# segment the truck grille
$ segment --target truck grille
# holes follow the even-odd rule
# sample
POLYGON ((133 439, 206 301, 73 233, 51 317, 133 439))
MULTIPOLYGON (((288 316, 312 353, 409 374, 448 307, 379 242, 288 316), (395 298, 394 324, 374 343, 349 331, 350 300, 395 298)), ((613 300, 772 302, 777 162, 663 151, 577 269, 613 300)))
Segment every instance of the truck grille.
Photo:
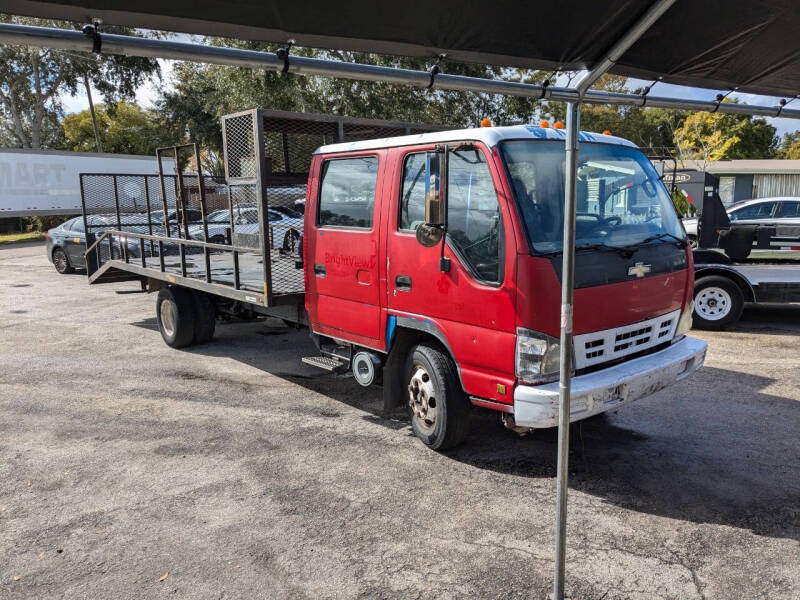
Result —
POLYGON ((574 336, 576 369, 580 369, 610 361, 651 348, 672 339, 675 333, 680 314, 680 309, 670 313, 634 324, 586 334, 574 336))

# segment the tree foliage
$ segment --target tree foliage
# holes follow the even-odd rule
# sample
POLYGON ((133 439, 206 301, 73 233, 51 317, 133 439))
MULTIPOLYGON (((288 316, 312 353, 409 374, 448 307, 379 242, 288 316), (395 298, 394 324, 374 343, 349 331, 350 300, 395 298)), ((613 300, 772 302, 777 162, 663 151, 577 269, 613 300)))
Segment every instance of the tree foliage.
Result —
MULTIPOLYGON (((95 110, 99 134, 104 152, 127 154, 154 155, 156 147, 174 144, 173 140, 166 135, 156 114, 152 111, 144 110, 134 103, 120 102, 112 106, 96 105, 95 110)), ((63 120, 63 129, 67 148, 74 151, 93 152, 97 150, 90 110, 86 110, 65 116, 63 120)))
POLYGON ((800 130, 789 133, 785 133, 781 140, 777 153, 778 158, 789 159, 800 159, 800 130))
POLYGON ((765 119, 725 113, 698 112, 687 115, 682 126, 675 130, 675 142, 683 158, 689 158, 710 161, 725 159, 757 159, 770 158, 775 155, 776 145, 776 128, 767 123, 765 119))
MULTIPOLYGON (((108 104, 123 99, 133 100, 137 88, 149 78, 158 73, 158 63, 155 59, 114 55, 104 55, 97 57, 89 53, 22 46, 5 45, 0 48, 0 139, 13 146, 32 148, 58 147, 62 144, 59 120, 64 111, 58 96, 63 93, 77 94, 86 76, 108 104)), ((5 22, 63 28, 80 26, 56 21, 0 15, 0 22, 5 22)), ((136 35, 133 29, 120 27, 104 27, 103 31, 136 35)))

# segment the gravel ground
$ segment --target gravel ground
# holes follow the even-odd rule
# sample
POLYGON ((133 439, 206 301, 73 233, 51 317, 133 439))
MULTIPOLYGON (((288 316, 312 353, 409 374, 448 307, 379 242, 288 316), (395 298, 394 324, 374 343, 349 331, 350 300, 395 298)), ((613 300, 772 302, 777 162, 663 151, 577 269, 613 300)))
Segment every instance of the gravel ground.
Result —
MULTIPOLYGON (((520 438, 502 428, 496 416, 476 414, 470 439, 458 450, 437 454, 413 438, 405 415, 382 416, 379 393, 300 365, 298 358, 313 352, 305 331, 279 332, 263 323, 220 325, 215 342, 183 351, 170 350, 161 340, 155 324, 153 296, 136 293, 137 283, 88 287, 83 275, 58 276, 38 246, 0 247, 0 598, 438 598, 545 598, 551 586, 556 439, 552 430, 520 438)), ((735 333, 696 333, 710 344, 707 365, 694 377, 598 421, 574 426, 570 462, 567 592, 572 599, 800 598, 800 307, 793 309, 748 309, 735 333)))

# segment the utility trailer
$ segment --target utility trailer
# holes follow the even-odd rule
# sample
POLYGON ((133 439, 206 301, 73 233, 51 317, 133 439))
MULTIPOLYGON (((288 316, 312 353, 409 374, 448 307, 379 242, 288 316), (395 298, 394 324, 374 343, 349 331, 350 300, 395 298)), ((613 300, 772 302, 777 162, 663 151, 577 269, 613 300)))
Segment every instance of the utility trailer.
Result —
POLYGON ((699 218, 699 247, 693 250, 695 279, 693 320, 697 328, 720 330, 732 327, 739 319, 746 303, 766 304, 800 304, 800 227, 775 225, 761 226, 731 224, 718 195, 707 197, 699 218))

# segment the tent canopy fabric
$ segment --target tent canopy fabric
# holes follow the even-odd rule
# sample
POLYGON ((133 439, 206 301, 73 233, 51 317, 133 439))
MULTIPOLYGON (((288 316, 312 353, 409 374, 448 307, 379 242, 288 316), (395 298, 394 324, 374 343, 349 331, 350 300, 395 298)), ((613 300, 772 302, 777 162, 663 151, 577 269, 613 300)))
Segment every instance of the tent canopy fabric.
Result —
MULTIPOLYGON (((360 0, 337 3, 296 0, 280 2, 268 0, 139 0, 133 4, 103 0, 0 0, 0 11, 13 14, 87 22, 100 18, 104 23, 181 32, 277 42, 295 39, 300 46, 430 57, 446 52, 449 60, 529 68, 572 70, 591 68, 654 2, 649 0, 564 0, 555 12, 552 5, 504 0, 490 2, 442 0, 438 2, 415 0, 389 4, 360 0)), ((800 5, 797 0, 679 0, 631 47, 610 71, 616 74, 690 86, 792 97, 800 93, 800 5)))

